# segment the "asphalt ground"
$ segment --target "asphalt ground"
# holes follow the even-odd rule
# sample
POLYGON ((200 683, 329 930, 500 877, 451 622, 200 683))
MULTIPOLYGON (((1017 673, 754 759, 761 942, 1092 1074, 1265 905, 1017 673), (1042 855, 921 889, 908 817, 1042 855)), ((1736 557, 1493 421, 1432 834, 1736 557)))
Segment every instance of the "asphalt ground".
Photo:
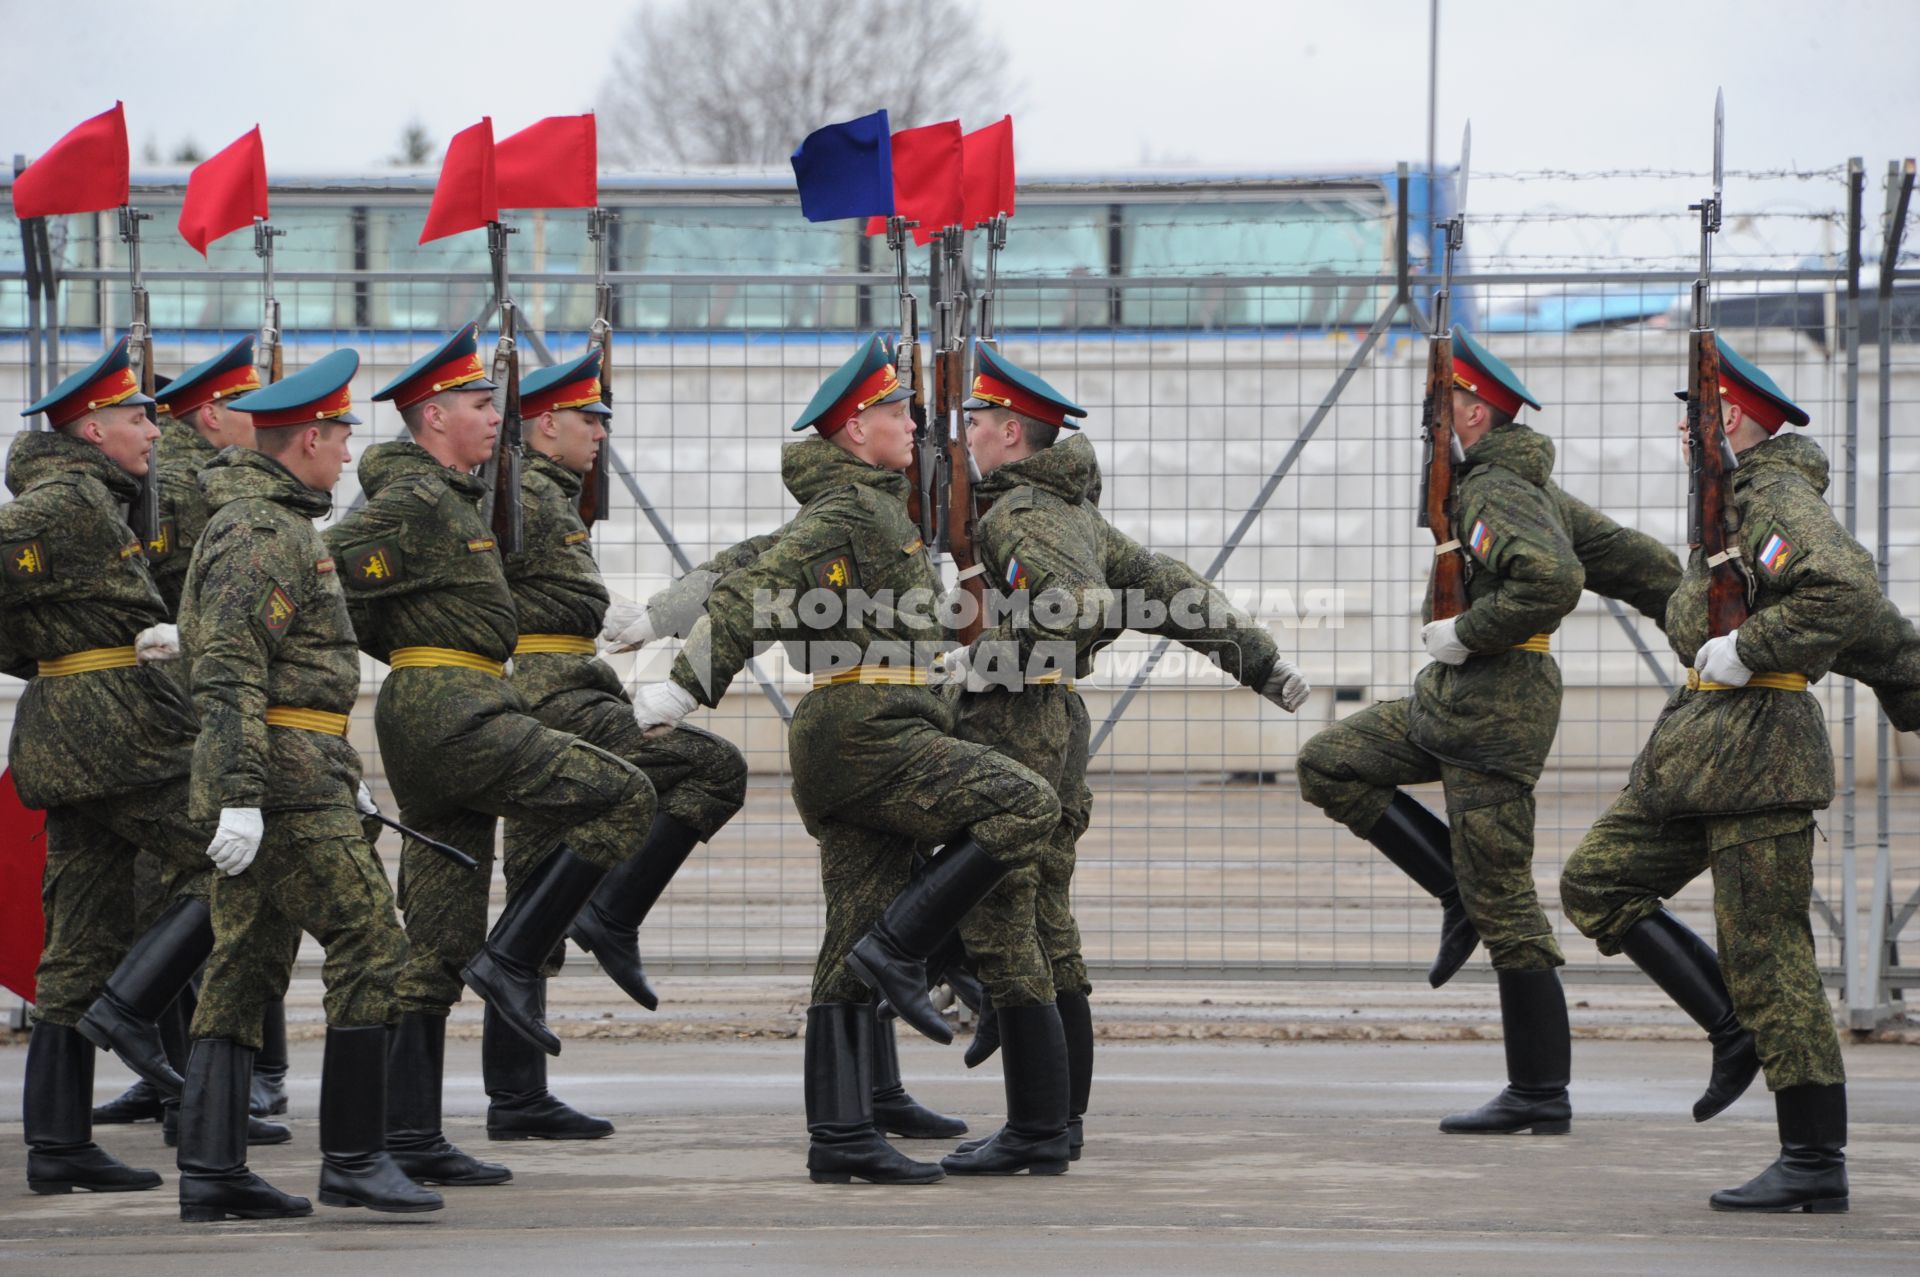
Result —
MULTIPOLYGON (((1504 1067, 1483 989, 1423 1017, 1413 989, 1398 995, 1412 1011, 1380 1010, 1366 989, 1327 990, 1288 1010, 1285 996, 1231 988, 1156 1009, 1144 988, 1117 991, 1106 1024, 1168 1027, 1100 1045, 1086 1156, 1061 1178, 957 1179, 918 1189, 813 1185, 805 1174, 799 1043, 786 1027, 791 990, 742 981, 717 1010, 691 1001, 669 1007, 651 1036, 607 1036, 584 1008, 568 1017, 568 1041, 550 1076, 556 1094, 618 1123, 614 1138, 586 1144, 489 1143, 469 1009, 455 1022, 446 1091, 448 1135, 516 1172, 506 1187, 447 1190, 448 1208, 431 1216, 382 1216, 320 1207, 310 1220, 206 1226, 178 1222, 171 1152, 152 1123, 95 1132, 116 1155, 167 1175, 163 1188, 138 1195, 39 1197, 26 1191, 20 1125, 0 1121, 0 1269, 8 1273, 301 1274, 405 1271, 410 1274, 663 1272, 1302 1273, 1538 1274, 1633 1273, 1920 1273, 1920 1050, 1894 1042, 1849 1042, 1851 1214, 1751 1216, 1711 1213, 1706 1196, 1762 1170, 1776 1149, 1770 1100, 1759 1086, 1713 1123, 1694 1125, 1687 1111, 1708 1071, 1705 1045, 1640 994, 1575 990, 1575 1126, 1568 1137, 1443 1137, 1437 1118, 1488 1098, 1504 1067), (1453 1026, 1455 1040, 1406 1040, 1424 1025, 1453 1026), (1346 1019, 1340 1040, 1294 1040, 1346 1019), (1219 1023, 1268 1026, 1240 1037, 1209 1032, 1219 1023)), ((252 1167, 283 1188, 311 1195, 317 1176, 318 1023, 296 985, 289 1145, 254 1150, 252 1167)), ((987 1131, 1003 1108, 997 1068, 965 1071, 958 1048, 902 1039, 903 1068, 913 1093, 987 1131)), ((24 1049, 0 1048, 0 1113, 18 1114, 24 1049)), ((105 1100, 129 1080, 116 1061, 101 1059, 95 1090, 105 1100)), ((945 1145, 901 1142, 913 1156, 936 1158, 945 1145)))

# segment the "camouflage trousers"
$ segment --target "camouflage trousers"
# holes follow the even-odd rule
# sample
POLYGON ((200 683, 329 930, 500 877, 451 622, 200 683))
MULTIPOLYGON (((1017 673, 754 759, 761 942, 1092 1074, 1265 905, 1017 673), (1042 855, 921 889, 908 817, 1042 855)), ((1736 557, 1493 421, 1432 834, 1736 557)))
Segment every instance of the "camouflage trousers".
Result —
POLYGON ((1625 934, 1701 873, 1712 872, 1717 945, 1724 976, 1739 1021, 1753 1034, 1770 1089, 1845 1081, 1834 1015, 1819 974, 1811 923, 1813 816, 1808 810, 1786 810, 1730 816, 1654 819, 1628 788, 1597 821, 1565 864, 1561 881, 1561 899, 1568 918, 1607 955, 1619 954, 1625 934))
POLYGON ((136 920, 143 902, 136 887, 136 861, 144 850, 163 868, 160 877, 170 883, 169 895, 207 899, 212 868, 205 851, 214 831, 187 819, 188 781, 183 779, 104 799, 46 810, 47 861, 41 894, 47 935, 37 971, 36 1020, 73 1026, 102 991, 114 969, 138 935, 136 920))
POLYGON ((548 728, 527 714, 507 711, 460 717, 457 697, 425 696, 395 681, 442 674, 439 670, 395 670, 383 687, 375 718, 381 749, 403 824, 463 850, 482 862, 479 871, 468 871, 412 838, 402 840, 398 895, 410 951, 396 990, 400 1011, 442 1015, 462 997, 461 969, 485 941, 497 818, 524 823, 528 840, 550 849, 562 843, 588 862, 610 871, 639 849, 656 810, 652 785, 634 765, 573 735, 548 728))
POLYGON ((348 1028, 384 1025, 395 1019, 394 988, 407 957, 407 941, 395 913, 394 896, 378 857, 364 837, 359 817, 349 806, 266 813, 264 837, 253 863, 238 876, 214 875, 211 900, 215 945, 207 965, 191 1032, 194 1038, 225 1038, 258 1050, 264 1006, 286 992, 302 932, 313 935, 323 948, 324 1009, 328 1026, 348 1028))
POLYGON ((1444 788, 1453 864, 1463 906, 1478 930, 1496 970, 1542 970, 1565 964, 1538 896, 1532 872, 1535 813, 1533 786, 1513 778, 1474 770, 1444 762, 1412 743, 1408 735, 1408 702, 1405 698, 1376 704, 1320 731, 1303 746, 1296 769, 1302 796, 1360 837, 1367 838, 1400 787, 1439 780, 1444 788))
MULTIPOLYGON (((904 759, 883 790, 824 810, 815 807, 798 783, 794 799, 809 833, 818 841, 827 921, 812 988, 812 1002, 867 1002, 874 995, 846 966, 844 957, 909 883, 917 853, 969 835, 988 853, 1007 864, 1028 883, 1026 905, 1014 901, 1009 916, 1018 917, 1023 906, 1030 921, 978 953, 979 975, 997 1004, 1010 1006, 1051 1004, 1055 996, 1047 961, 1031 924, 1032 868, 1060 819, 1060 804, 1044 777, 990 748, 945 734, 930 721, 917 720, 918 725, 898 728, 898 746, 904 759)), ((797 707, 790 745, 797 753, 823 746, 831 738, 803 721, 818 694, 808 694, 797 707)), ((825 760, 795 757, 796 774, 819 768, 825 760)))
POLYGON ((1053 787, 1060 800, 1061 815, 1032 866, 1010 873, 961 925, 961 936, 974 956, 1004 948, 1023 925, 1030 925, 1048 962, 1055 993, 1091 994, 1092 989, 1082 953, 1080 933, 1070 905, 1077 842, 1091 824, 1092 794, 1087 784, 1090 725, 1083 699, 1067 685, 1029 685, 1018 693, 994 692, 964 697, 956 735, 965 740, 989 745, 1040 775, 1053 787))
MULTIPOLYGON (((709 841, 740 809, 745 799, 747 768, 743 753, 732 743, 712 733, 683 725, 651 735, 638 728, 630 701, 590 688, 538 702, 532 713, 547 726, 571 733, 635 765, 651 786, 659 811, 679 819, 709 841)), ((507 894, 511 898, 558 841, 552 826, 509 819, 504 831, 503 864, 507 894)), ((564 942, 549 957, 542 972, 550 976, 559 973, 564 959, 564 942)), ((536 655, 531 661, 579 659, 571 656, 536 655)))

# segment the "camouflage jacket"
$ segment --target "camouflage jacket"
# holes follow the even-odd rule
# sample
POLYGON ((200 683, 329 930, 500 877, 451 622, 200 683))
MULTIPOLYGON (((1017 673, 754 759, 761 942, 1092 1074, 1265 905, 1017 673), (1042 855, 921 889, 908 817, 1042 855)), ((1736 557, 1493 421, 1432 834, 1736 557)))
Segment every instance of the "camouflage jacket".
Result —
POLYGON ((212 515, 202 534, 184 585, 179 628, 201 726, 193 757, 190 816, 208 822, 228 807, 279 809, 352 805, 361 771, 358 754, 346 738, 292 727, 267 726, 269 706, 350 714, 361 682, 356 643, 335 561, 312 521, 331 510, 332 495, 305 487, 276 460, 249 449, 223 450, 201 477, 212 515))
MULTIPOLYGON (((1885 605, 1871 557, 1835 520, 1822 495, 1827 481, 1827 462, 1817 443, 1799 434, 1782 434, 1742 453, 1732 486, 1741 547, 1755 579, 1749 617, 1739 626, 1737 648, 1741 662, 1756 673, 1797 673, 1816 681, 1838 667, 1849 648, 1896 649, 1905 623, 1885 605)), ((1632 771, 1635 790, 1656 814, 1667 817, 1825 808, 1834 796, 1834 772, 1829 734, 1819 703, 1810 695, 1765 688, 1695 692, 1682 687, 1666 705, 1632 771)), ((1695 549, 1669 607, 1668 637, 1674 652, 1690 665, 1707 637, 1706 606, 1708 575, 1702 550, 1695 549)))
POLYGON ((7 457, 7 484, 17 499, 0 508, 0 670, 29 681, 15 712, 9 758, 22 803, 33 809, 85 802, 186 776, 195 728, 191 704, 168 663, 51 677, 35 677, 35 663, 92 649, 130 647, 139 631, 170 619, 122 508, 136 497, 139 483, 94 446, 52 431, 22 431, 7 457))
POLYGON ((219 452, 190 426, 168 416, 160 417, 161 436, 156 449, 160 529, 158 538, 145 547, 151 573, 172 617, 178 615, 181 595, 194 546, 199 542, 213 509, 200 487, 199 476, 219 452))
POLYGON ((1677 558, 1655 539, 1617 524, 1552 484, 1553 441, 1520 423, 1494 429, 1468 450, 1455 482, 1455 534, 1469 554, 1468 607, 1457 623, 1456 636, 1474 655, 1459 667, 1433 661, 1418 671, 1409 713, 1411 739, 1430 754, 1459 766, 1531 783, 1537 780, 1558 727, 1561 699, 1560 671, 1550 655, 1515 649, 1532 636, 1552 633, 1576 604, 1584 587, 1620 600, 1661 622, 1679 573, 1677 558))
MULTIPOLYGON (((589 531, 578 515, 577 502, 583 478, 529 448, 522 473, 523 551, 505 557, 504 568, 516 609, 521 636, 553 634, 593 639, 600 631, 610 597, 593 555, 589 531)), ((617 675, 593 654, 522 654, 516 656, 512 683, 536 709, 556 695, 589 689, 621 697, 624 693, 617 675)))
POLYGON ((991 675, 997 669, 1018 678, 1060 668, 1079 678, 1092 674, 1095 654, 1129 628, 1175 639, 1209 655, 1240 683, 1256 688, 1264 684, 1279 656, 1270 631, 1236 608, 1185 562, 1147 550, 1108 523, 1097 510, 1101 481, 1093 445, 1078 433, 1028 458, 1005 465, 981 481, 977 492, 991 507, 978 523, 976 549, 996 602, 988 618, 1000 618, 975 641, 974 668, 991 675))
MULTIPOLYGON (((785 642, 799 669, 821 672, 867 662, 928 669, 936 653, 951 645, 935 614, 940 580, 906 507, 906 476, 864 463, 824 439, 812 439, 786 448, 782 464, 784 484, 803 508, 766 549, 719 581, 672 668, 671 679, 703 704, 714 706, 760 643, 785 642)), ((914 760, 902 743, 923 734, 927 723, 950 734, 954 722, 953 703, 940 686, 848 683, 813 690, 796 713, 790 743, 796 793, 805 793, 809 807, 824 811, 884 786, 893 773, 914 760)))
POLYGON ((324 534, 342 575, 361 649, 384 662, 397 647, 426 646, 455 649, 502 662, 510 656, 518 633, 514 603, 491 530, 479 513, 486 486, 480 478, 449 469, 416 444, 406 440, 375 445, 364 452, 357 470, 368 499, 365 506, 324 534))
POLYGON ((772 532, 755 535, 733 545, 696 567, 649 598, 646 607, 656 636, 685 639, 702 616, 713 586, 728 573, 750 565, 785 534, 787 524, 772 532))

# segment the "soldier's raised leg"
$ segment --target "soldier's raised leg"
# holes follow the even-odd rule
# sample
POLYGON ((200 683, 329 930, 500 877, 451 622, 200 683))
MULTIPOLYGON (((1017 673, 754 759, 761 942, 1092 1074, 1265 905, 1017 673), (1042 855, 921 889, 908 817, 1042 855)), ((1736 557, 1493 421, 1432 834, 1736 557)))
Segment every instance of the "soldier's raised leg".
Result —
POLYGON ((1461 902, 1449 828, 1435 813, 1398 787, 1440 779, 1439 762, 1408 740, 1408 700, 1402 699, 1376 704, 1320 731, 1303 746, 1296 771, 1302 796, 1377 849, 1443 906, 1440 944, 1428 975, 1431 986, 1440 987, 1463 965, 1480 940, 1461 902))

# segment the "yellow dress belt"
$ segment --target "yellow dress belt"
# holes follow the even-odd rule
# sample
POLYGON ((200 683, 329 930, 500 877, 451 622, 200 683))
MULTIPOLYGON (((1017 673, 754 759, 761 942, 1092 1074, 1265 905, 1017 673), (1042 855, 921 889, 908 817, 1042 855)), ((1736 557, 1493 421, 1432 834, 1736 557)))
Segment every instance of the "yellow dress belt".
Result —
POLYGON ((1755 673, 1745 685, 1730 685, 1702 679, 1696 669, 1687 670, 1687 686, 1689 690, 1706 691, 1741 690, 1741 688, 1763 688, 1793 692, 1804 692, 1808 690, 1809 683, 1806 676, 1795 673, 1755 673))
POLYGON ((412 646, 393 649, 387 663, 391 669, 451 667, 476 671, 504 678, 504 664, 474 653, 461 650, 427 646, 412 646))
POLYGON ((270 706, 265 712, 265 720, 269 726, 296 729, 342 737, 347 735, 349 727, 349 718, 348 714, 285 706, 270 706))
POLYGON ((89 649, 56 658, 41 660, 37 663, 37 675, 43 677, 64 676, 110 669, 132 667, 137 665, 136 651, 133 646, 89 649))
POLYGON ((814 688, 853 683, 879 685, 926 685, 931 680, 928 671, 922 668, 865 664, 829 673, 816 673, 812 675, 814 688))
POLYGON ((1024 683, 1028 685, 1057 684, 1063 683, 1071 691, 1075 686, 1074 680, 1066 678, 1064 670, 1056 669, 1044 674, 1024 679, 1024 683))
POLYGON ((1537 634, 1510 650, 1542 653, 1549 653, 1551 636, 1547 634, 1537 634))
POLYGON ((574 635, 552 634, 524 634, 519 637, 514 652, 515 656, 539 654, 571 654, 593 656, 596 652, 596 645, 592 639, 574 635))

